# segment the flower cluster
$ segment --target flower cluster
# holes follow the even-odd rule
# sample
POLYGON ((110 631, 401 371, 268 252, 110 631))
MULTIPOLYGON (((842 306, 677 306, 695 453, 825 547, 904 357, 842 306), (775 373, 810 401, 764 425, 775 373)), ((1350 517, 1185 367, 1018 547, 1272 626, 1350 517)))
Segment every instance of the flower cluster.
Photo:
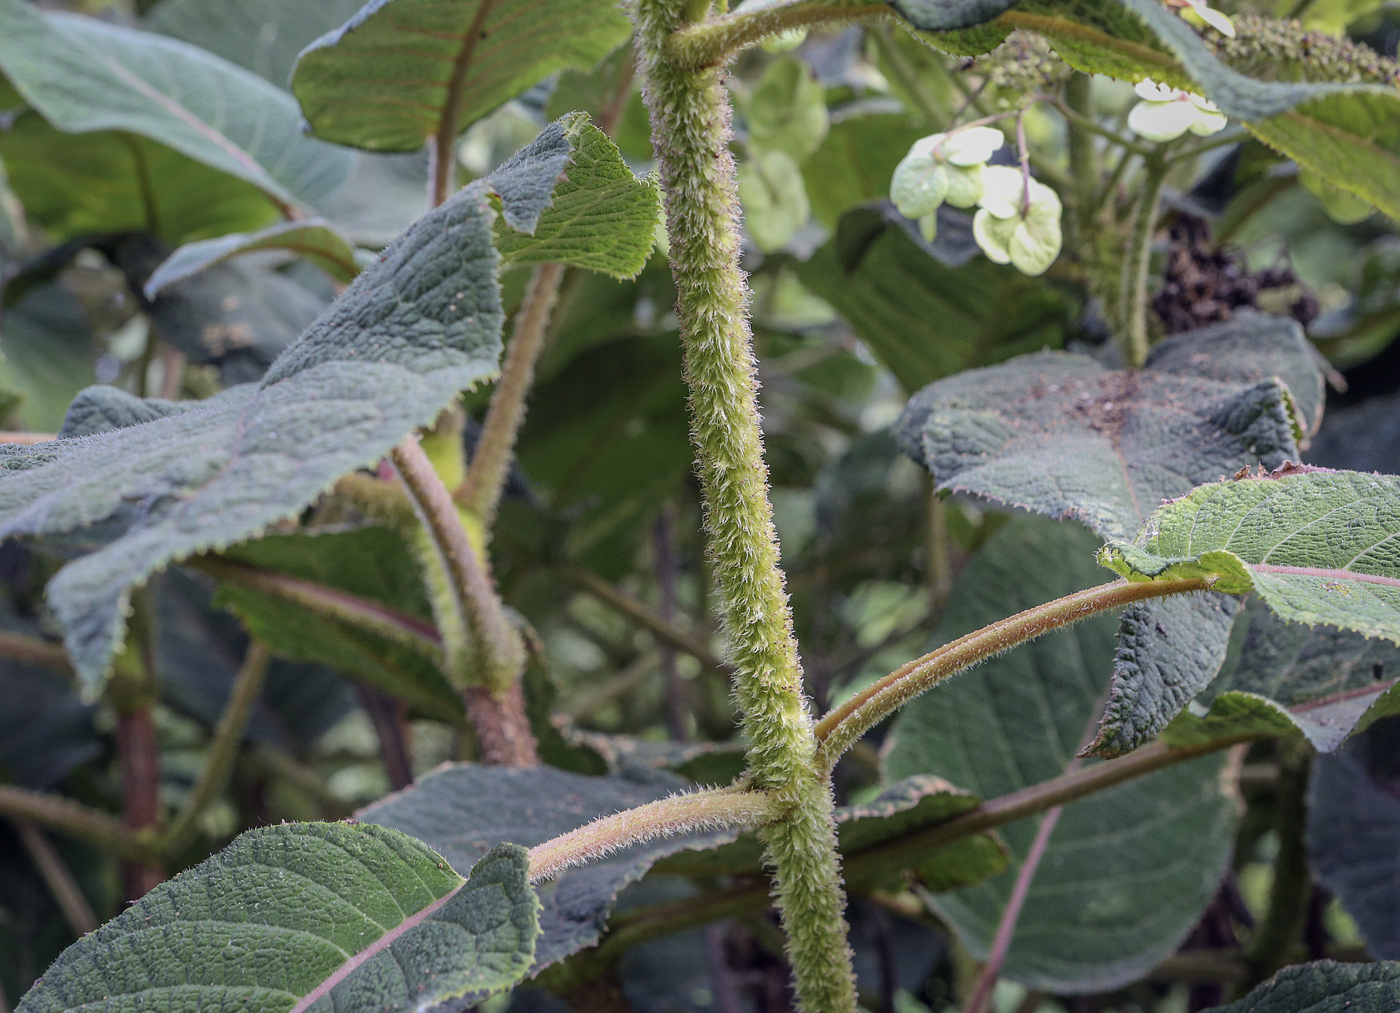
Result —
POLYGON ((1156 83, 1150 78, 1137 83, 1134 90, 1141 100, 1129 113, 1128 126, 1140 136, 1151 141, 1163 142, 1175 139, 1189 131, 1200 136, 1208 136, 1222 130, 1227 124, 1227 118, 1214 103, 1200 95, 1156 83))
POLYGON ((1040 275, 1054 262, 1061 248, 1061 203, 1055 191, 1011 167, 986 165, 995 151, 1003 145, 1003 135, 995 129, 979 126, 926 137, 917 142, 896 169, 891 184, 891 199, 901 214, 918 221, 923 235, 931 242, 935 236, 937 209, 945 202, 958 208, 978 207, 973 224, 974 239, 989 259, 999 264, 1011 264, 1027 275, 1040 275))
POLYGON ((1004 141, 1001 131, 981 126, 929 136, 917 141, 896 168, 891 183, 891 199, 902 215, 918 221, 925 237, 931 241, 935 236, 937 210, 945 201, 955 207, 968 208, 976 204, 983 193, 983 178, 987 162, 1004 141))
POLYGON ((1062 243, 1061 221, 1062 207, 1055 190, 1010 167, 994 166, 986 169, 983 178, 983 191, 973 223, 973 237, 989 260, 1003 264, 1010 263, 1026 275, 1036 276, 1047 270, 1059 254, 1062 243))

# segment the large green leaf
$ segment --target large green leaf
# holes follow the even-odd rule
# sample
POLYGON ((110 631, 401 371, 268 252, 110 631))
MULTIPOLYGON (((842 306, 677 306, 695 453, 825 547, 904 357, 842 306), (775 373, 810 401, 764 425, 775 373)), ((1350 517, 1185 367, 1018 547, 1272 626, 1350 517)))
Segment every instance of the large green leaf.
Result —
POLYGON ((308 46, 296 63, 291 85, 314 132, 325 139, 377 151, 416 151, 449 120, 459 131, 539 80, 565 68, 592 66, 628 36, 629 23, 611 0, 473 0, 445 5, 434 0, 372 0, 351 21, 308 46))
POLYGON ((34 111, 20 115, 9 130, 0 132, 0 154, 29 220, 44 227, 55 240, 111 232, 151 232, 171 244, 262 227, 280 216, 261 189, 154 141, 123 131, 71 134, 57 130, 34 111))
POLYGON ((1155 511, 1134 543, 1111 543, 1100 552, 1101 563, 1128 579, 1137 581, 1199 576, 1221 591, 1240 595, 1256 589, 1263 601, 1285 621, 1312 625, 1325 624, 1400 644, 1400 477, 1290 466, 1278 470, 1202 486, 1155 511))
POLYGON ((1215 677, 1224 663, 1240 601, 1234 596, 1211 592, 1163 599, 1130 606, 1122 615, 1112 686, 1098 733, 1085 752, 1104 757, 1119 756, 1153 739, 1215 677))
POLYGON ((531 234, 497 225, 496 245, 503 258, 512 265, 559 262, 620 278, 634 278, 644 268, 654 246, 661 206, 658 183, 653 176, 640 181, 623 160, 616 145, 582 113, 571 113, 560 119, 570 133, 573 148, 567 177, 555 187, 552 206, 545 211, 531 234))
POLYGON ((343 532, 273 536, 232 548, 223 557, 236 567, 212 570, 223 579, 216 602, 238 614, 258 640, 285 657, 329 665, 404 700, 426 716, 457 724, 463 719, 462 703, 431 653, 375 633, 269 591, 257 578, 268 573, 311 585, 312 589, 332 597, 343 594, 371 607, 378 606, 420 629, 425 642, 435 635, 421 577, 403 538, 385 528, 368 528, 343 532))
POLYGON ((28 105, 59 131, 75 134, 121 132, 147 138, 221 172, 247 182, 282 204, 313 203, 343 184, 349 169, 349 154, 303 136, 295 100, 255 75, 195 48, 164 37, 123 28, 91 18, 64 14, 42 14, 22 0, 0 0, 0 71, 28 105))
MULTIPOLYGON (((491 375, 497 368, 502 317, 492 230, 491 187, 500 190, 505 221, 527 232, 537 222, 570 155, 570 134, 556 123, 502 168, 426 216, 389 250, 278 360, 260 383, 236 387, 195 405, 124 407, 127 417, 150 420, 83 439, 62 439, 28 448, 6 447, 0 477, 0 535, 64 536, 78 531, 100 549, 66 566, 49 586, 49 598, 88 692, 97 690, 121 639, 130 590, 170 563, 257 536, 274 522, 297 514, 342 475, 375 462, 415 428, 425 425, 462 390, 491 375)), ((109 388, 92 388, 73 412, 133 400, 109 388)))
POLYGON ((800 280, 841 314, 876 356, 909 391, 966 368, 1000 361, 1019 353, 1062 344, 1076 315, 1070 300, 1040 280, 1028 278, 1011 268, 976 258, 966 217, 954 212, 939 221, 940 235, 932 247, 915 237, 890 210, 861 207, 842 215, 836 236, 796 269, 800 280), (960 231, 954 223, 960 217, 964 225, 960 231))
POLYGON ((1190 711, 1178 715, 1162 733, 1167 742, 1185 745, 1240 735, 1265 735, 1303 738, 1320 752, 1332 752, 1354 732, 1383 715, 1400 711, 1400 693, 1393 688, 1400 673, 1400 647, 1383 640, 1369 639, 1357 633, 1325 626, 1313 627, 1283 621, 1256 598, 1251 598, 1237 630, 1238 644, 1218 676, 1200 693, 1190 711))
MULTIPOLYGON (((420 779, 413 787, 363 809, 358 818, 398 829, 424 840, 456 866, 468 866, 501 841, 530 847, 581 826, 592 819, 659 799, 681 787, 679 779, 657 774, 644 783, 623 777, 590 777, 551 768, 513 769, 456 763, 420 779)), ((535 972, 597 942, 615 898, 624 887, 642 877, 657 859, 686 849, 711 847, 734 838, 734 832, 721 831, 664 838, 631 847, 567 872, 538 887, 543 906, 540 918, 541 934, 535 949, 535 972)))
POLYGON ((938 489, 974 495, 1056 518, 1077 520, 1105 538, 1123 538, 1138 529, 1160 502, 1259 461, 1273 467, 1298 456, 1296 438, 1309 428, 1321 405, 1320 377, 1307 341, 1292 320, 1243 314, 1232 321, 1172 337, 1156 347, 1143 371, 1112 371, 1085 356, 1056 353, 1029 354, 995 367, 967 372, 929 385, 912 399, 898 426, 905 452, 932 471, 938 489))
MULTIPOLYGON (((1174 336, 1155 347, 1142 371, 1107 371, 1087 357, 1043 353, 934 383, 913 399, 899 426, 906 451, 932 469, 938 488, 971 493, 1054 517, 1077 520, 1108 539, 1136 530, 1158 503, 1261 460, 1273 467, 1298 456, 1297 439, 1316 429, 1322 409, 1322 380, 1309 344, 1292 320, 1242 314, 1229 322, 1174 336)), ((1236 605, 1223 595, 1205 599, 1148 602, 1128 609, 1103 725, 1091 750, 1104 756, 1124 752, 1152 738, 1214 677, 1224 659, 1236 605)))
POLYGON ((266 827, 246 832, 222 852, 158 887, 115 919, 67 949, 19 1004, 22 1013, 58 1013, 79 1008, 113 1013, 158 1008, 169 1013, 192 1013, 227 1004, 252 1013, 373 1012, 391 1007, 423 1008, 451 999, 473 1003, 512 986, 528 971, 538 930, 536 899, 528 881, 528 859, 523 848, 504 845, 474 864, 466 881, 437 853, 403 833, 375 825, 305 823, 266 827))
POLYGON ((300 0, 292 4, 281 0, 161 0, 146 18, 147 29, 191 43, 249 70, 280 87, 286 87, 297 56, 303 48, 357 14, 364 0, 300 0))
POLYGON ((1355 1013, 1388 1013, 1400 1003, 1400 963, 1347 964, 1330 961, 1320 961, 1286 968, 1235 1003, 1210 1009, 1207 1013, 1355 1013))
MULTIPOLYGON (((1220 758, 1209 757, 1155 773, 1065 805, 1031 885, 1004 966, 1005 975, 1028 986, 1057 992, 1102 991, 1138 978, 1174 949, 1211 899, 1232 850, 1234 806, 1219 790, 1220 758)), ((1064 774, 1093 723, 1113 664, 1115 623, 1109 617, 1096 617, 1000 656, 911 702, 896 720, 886 750, 886 777, 935 774, 988 799, 1064 774)), ((1017 518, 993 535, 959 578, 935 639, 940 644, 1002 617, 1098 582, 1091 560, 1095 538, 1074 526, 1017 518)), ((985 955, 1040 820, 1033 817, 1001 828, 1012 859, 1009 871, 975 887, 937 896, 933 905, 975 955, 985 955)))

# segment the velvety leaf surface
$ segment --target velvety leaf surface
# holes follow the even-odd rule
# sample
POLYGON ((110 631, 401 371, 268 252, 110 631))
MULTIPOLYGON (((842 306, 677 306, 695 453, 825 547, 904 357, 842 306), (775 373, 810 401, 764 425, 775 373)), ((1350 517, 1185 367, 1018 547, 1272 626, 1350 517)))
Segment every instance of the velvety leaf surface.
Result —
POLYGON ((143 290, 147 298, 155 298, 164 288, 241 254, 267 250, 282 250, 311 260, 337 280, 348 283, 359 273, 360 267, 351 244, 322 219, 301 219, 277 224, 253 233, 235 233, 184 245, 162 262, 145 283, 143 290))
POLYGON ((629 35, 629 22, 611 0, 482 0, 444 5, 433 0, 370 0, 352 20, 308 46, 296 63, 291 86, 313 131, 321 138, 375 151, 415 151, 436 133, 449 115, 459 131, 535 82, 568 67, 591 67, 629 35), (375 68, 373 76, 363 73, 367 63, 375 68))
POLYGON ((252 1013, 371 1011, 391 1006, 419 1008, 457 996, 484 997, 512 986, 528 969, 537 930, 537 902, 528 882, 528 860, 523 849, 502 846, 475 865, 466 883, 439 855, 407 835, 377 825, 303 823, 261 828, 244 833, 222 852, 159 886, 108 924, 68 948, 18 1006, 25 1013, 52 1013, 79 1008, 115 1012, 149 1009, 154 1002, 168 1013, 193 1013, 229 1003, 252 1013))
POLYGON ((499 190, 505 219, 516 227, 533 227, 569 157, 569 141, 557 123, 495 173, 427 215, 377 261, 274 365, 260 383, 231 388, 178 414, 85 439, 65 439, 29 447, 5 446, 0 484, 0 535, 57 536, 87 528, 102 548, 66 566, 49 585, 49 598, 87 691, 97 690, 122 636, 124 608, 132 588, 171 562, 248 539, 309 504, 342 475, 375 462, 414 429, 428 423, 457 393, 496 371, 502 319, 488 187, 499 190))
POLYGON ((621 279, 634 277, 643 269, 653 248, 661 209, 658 185, 654 176, 640 181, 623 160, 617 146, 582 113, 571 113, 560 120, 569 134, 573 149, 567 178, 555 187, 552 206, 544 211, 532 233, 497 227, 495 243, 503 258, 511 264, 564 263, 621 279))
POLYGON ((1076 313, 1068 299, 1044 283, 980 258, 972 260, 977 251, 965 215, 951 211, 939 216, 939 235, 933 244, 924 243, 892 208, 856 208, 842 216, 835 236, 795 270, 805 286, 831 304, 908 391, 965 368, 999 361, 1022 352, 1062 344, 1076 313))
MULTIPOLYGON (((455 865, 465 867, 501 841, 532 847, 594 819, 666 796, 682 786, 678 779, 662 776, 643 782, 617 777, 589 777, 544 766, 525 770, 455 763, 418 780, 413 787, 367 807, 358 818, 399 829, 428 843, 455 865)), ((616 896, 625 886, 641 878, 657 859, 686 849, 711 847, 734 838, 733 832, 687 834, 641 844, 565 873, 538 887, 543 906, 533 971, 538 971, 598 941, 616 896)))
MULTIPOLYGON (((1220 757, 1207 757, 1134 780, 1065 806, 1031 886, 1003 969, 1006 976, 1029 987, 1071 992, 1105 990, 1139 977, 1177 947, 1213 896, 1232 849, 1234 808, 1219 790, 1220 757)), ((886 746, 885 775, 894 779, 920 773, 942 777, 987 799, 1055 777, 1079 763, 1074 756, 1094 726, 1114 655, 1115 621, 1104 615, 1058 631, 990 661, 911 702, 897 718, 886 746)), ((1089 562, 1095 538, 1078 528, 1029 518, 1012 520, 991 537, 957 582, 934 642, 943 643, 1005 615, 1100 582, 1089 562)), ((1032 817, 1000 829, 1012 858, 1008 871, 977 886, 935 897, 933 905, 977 957, 985 955, 1019 869, 1041 820, 1032 817)))
POLYGON ((1178 596, 1130 606, 1122 613, 1114 670, 1114 681, 1097 736, 1085 753, 1106 757, 1121 755, 1153 739, 1221 671, 1240 604, 1236 597, 1215 592, 1178 596))
MULTIPOLYGON (((433 656, 262 590, 233 576, 222 581, 216 601, 237 614, 260 641, 287 658, 327 664, 409 703, 418 713, 454 724, 463 720, 462 700, 443 676, 433 656)), ((348 532, 272 536, 231 548, 223 557, 231 562, 255 568, 254 577, 262 571, 305 582, 334 594, 344 593, 372 606, 378 604, 422 628, 429 637, 435 635, 420 575, 402 538, 385 528, 367 528, 348 532)))
POLYGON ((363 0, 300 0, 292 4, 282 0, 161 0, 145 18, 145 28, 196 45, 257 74, 278 87, 286 88, 297 56, 304 47, 346 22, 363 6, 363 0))
POLYGON ((1378 722, 1334 754, 1315 760, 1307 806, 1307 850, 1320 883, 1333 894, 1355 921, 1371 957, 1394 960, 1400 953, 1400 868, 1395 859, 1400 850, 1400 765, 1396 760, 1400 743, 1400 722, 1393 718, 1378 722))
POLYGON ((155 141, 205 165, 251 184, 276 200, 290 204, 313 203, 343 183, 349 168, 349 154, 302 135, 296 103, 286 94, 256 76, 207 53, 164 37, 123 28, 93 18, 64 14, 43 14, 21 0, 0 2, 0 71, 31 107, 56 129, 69 133, 122 131, 155 141))
POLYGON ((1229 322, 1171 337, 1157 346, 1143 371, 1111 371, 1085 356, 1056 353, 1029 354, 995 367, 968 372, 927 386, 912 399, 897 427, 906 453, 932 471, 938 489, 972 494, 1055 518, 1077 520, 1105 538, 1126 538, 1163 501, 1261 460, 1272 468, 1297 457, 1295 407, 1298 402, 1273 377, 1302 375, 1309 393, 1319 383, 1307 341, 1292 320, 1244 314, 1229 322))
POLYGON ((1400 964, 1393 962, 1358 964, 1320 961, 1286 968, 1235 1003, 1210 1009, 1207 1013, 1371 1013, 1389 1013, 1400 1000, 1400 964))
POLYGON ((1203 486, 1153 513, 1135 544, 1112 543, 1100 553, 1103 564, 1133 581, 1197 575, 1210 579, 1219 590, 1239 595, 1256 589, 1263 601, 1285 621, 1312 625, 1325 624, 1400 643, 1400 477, 1295 467, 1203 486))
POLYGON ((1179 715, 1162 734, 1169 743, 1186 744, 1245 734, 1263 734, 1305 738, 1318 752, 1332 752, 1358 728, 1400 709, 1400 694, 1394 691, 1396 677, 1400 675, 1400 648, 1384 640, 1369 639, 1358 633, 1326 626, 1312 627, 1282 620, 1256 598, 1250 598, 1240 625, 1240 641, 1217 678, 1200 694, 1190 712, 1179 715))

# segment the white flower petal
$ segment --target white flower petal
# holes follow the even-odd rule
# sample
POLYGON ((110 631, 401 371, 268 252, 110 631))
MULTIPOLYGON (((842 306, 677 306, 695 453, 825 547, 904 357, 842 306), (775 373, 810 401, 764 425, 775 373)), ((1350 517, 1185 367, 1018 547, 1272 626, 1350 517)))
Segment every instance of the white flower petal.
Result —
POLYGON ((1162 102, 1151 102, 1145 101, 1137 104, 1131 111, 1128 118, 1128 126, 1133 132, 1146 139, 1159 142, 1173 140, 1186 132, 1196 120, 1198 111, 1191 103, 1178 101, 1162 102))
POLYGON ((909 218, 918 218, 934 212, 942 204, 949 189, 949 170, 929 157, 910 153, 896 168, 891 181, 890 193, 891 199, 900 213, 909 218))
POLYGON ((1215 10, 1203 4, 1198 5, 1192 4, 1195 10, 1202 20, 1225 36, 1233 38, 1236 34, 1235 29, 1229 17, 1223 13, 1215 10))
POLYGON ((1194 134, 1200 136, 1209 136, 1222 130, 1228 124, 1228 118, 1222 113, 1197 109, 1194 119, 1189 129, 1194 134))
POLYGON ((976 203, 991 215, 999 219, 1008 219, 1018 215, 1025 198, 1023 177, 1019 169, 1006 166, 989 166, 982 172, 983 193, 976 203))
POLYGON ((921 234, 926 241, 931 243, 935 240, 937 232, 937 213, 931 213, 918 218, 918 224, 921 234))
POLYGON ((947 182, 945 201, 954 207, 967 208, 974 206, 983 195, 985 168, 979 164, 974 166, 965 168, 952 165, 944 166, 947 182))
POLYGON ((941 147, 942 158, 954 166, 967 167, 984 164, 991 158, 992 154, 1004 144, 1004 135, 993 127, 979 126, 951 133, 941 147))
POLYGON ((940 145, 948 135, 942 133, 937 133, 918 140, 912 145, 906 158, 918 157, 931 159, 934 155, 934 149, 940 145))
POLYGON ((976 213, 973 222, 973 237, 989 260, 1002 264, 1010 263, 1011 258, 1007 243, 1016 224, 1016 219, 999 219, 983 208, 976 213))
POLYGON ((1008 244, 1008 252, 1011 263, 1024 274, 1034 276, 1042 274, 1058 257, 1062 244, 1062 233, 1058 216, 1052 219, 1040 220, 1029 218, 1014 229, 1008 244))
POLYGON ((1158 84, 1149 77, 1135 84, 1134 91, 1139 97, 1147 101, 1156 102, 1162 102, 1171 101, 1178 97, 1180 93, 1177 89, 1158 84))

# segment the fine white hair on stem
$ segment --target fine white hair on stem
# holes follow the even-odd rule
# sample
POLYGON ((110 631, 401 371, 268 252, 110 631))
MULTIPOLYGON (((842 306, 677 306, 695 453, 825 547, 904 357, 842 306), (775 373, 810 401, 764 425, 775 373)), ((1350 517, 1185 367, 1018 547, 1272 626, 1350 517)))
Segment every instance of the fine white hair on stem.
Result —
POLYGON ((625 811, 602 817, 533 848, 529 853, 531 882, 537 882, 551 878, 568 868, 590 862, 627 847, 650 840, 698 830, 749 829, 769 823, 780 815, 776 800, 767 792, 728 787, 672 795, 625 811))

